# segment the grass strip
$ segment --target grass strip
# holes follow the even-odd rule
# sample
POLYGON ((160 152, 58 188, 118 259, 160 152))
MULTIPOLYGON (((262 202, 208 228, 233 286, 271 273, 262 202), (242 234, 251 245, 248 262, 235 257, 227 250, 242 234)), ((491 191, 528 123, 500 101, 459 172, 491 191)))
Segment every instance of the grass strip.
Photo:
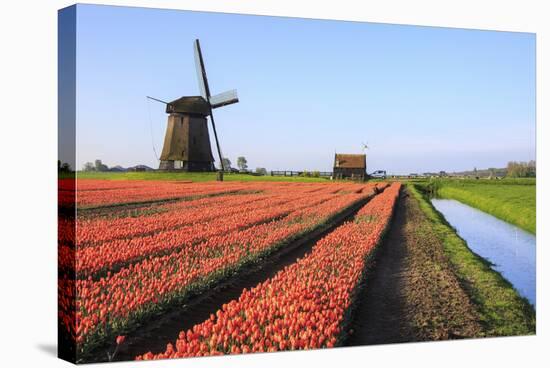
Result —
POLYGON ((426 181, 415 182, 415 184, 442 198, 454 199, 481 210, 494 216, 517 226, 533 234, 536 234, 536 185, 534 181, 528 181, 530 184, 515 181, 511 182, 497 181, 466 181, 438 179, 426 181))
MULTIPOLYGON (((94 179, 117 180, 186 180, 196 182, 216 181, 217 177, 217 172, 200 173, 192 172, 160 172, 155 171, 151 172, 77 172, 78 179, 94 179)), ((277 176, 244 174, 236 173, 224 173, 224 181, 262 182, 307 182, 311 183, 320 182, 326 182, 329 180, 323 177, 277 176)))
POLYGON ((450 186, 444 186, 437 192, 441 197, 446 198, 455 199, 466 204, 479 209, 498 218, 513 224, 533 234, 536 234, 536 190, 534 186, 518 185, 492 186, 481 186, 470 185, 462 187, 450 186))

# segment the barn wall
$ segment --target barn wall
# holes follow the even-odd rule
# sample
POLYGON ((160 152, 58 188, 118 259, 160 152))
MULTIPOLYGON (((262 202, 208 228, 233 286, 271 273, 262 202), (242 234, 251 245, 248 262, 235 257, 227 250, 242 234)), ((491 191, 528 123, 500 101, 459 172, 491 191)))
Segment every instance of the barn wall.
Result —
POLYGON ((359 177, 363 176, 364 178, 366 175, 366 173, 364 169, 358 168, 336 168, 336 167, 332 170, 334 171, 334 175, 336 178, 340 177, 345 178, 349 178, 353 176, 359 177))

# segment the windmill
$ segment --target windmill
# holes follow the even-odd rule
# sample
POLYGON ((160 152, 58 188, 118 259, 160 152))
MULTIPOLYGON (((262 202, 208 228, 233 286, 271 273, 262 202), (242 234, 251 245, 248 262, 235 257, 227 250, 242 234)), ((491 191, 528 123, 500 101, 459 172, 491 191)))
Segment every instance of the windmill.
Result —
POLYGON ((232 90, 212 96, 209 86, 199 40, 197 38, 194 43, 195 60, 200 96, 184 96, 170 102, 165 102, 161 100, 147 96, 151 99, 166 104, 166 113, 169 113, 163 148, 160 158, 159 170, 208 171, 215 170, 206 117, 210 116, 211 121, 222 172, 225 170, 213 114, 213 109, 239 102, 236 90, 232 90))
POLYGON ((364 154, 365 150, 369 149, 368 142, 367 144, 363 143, 361 143, 362 145, 362 151, 364 154))

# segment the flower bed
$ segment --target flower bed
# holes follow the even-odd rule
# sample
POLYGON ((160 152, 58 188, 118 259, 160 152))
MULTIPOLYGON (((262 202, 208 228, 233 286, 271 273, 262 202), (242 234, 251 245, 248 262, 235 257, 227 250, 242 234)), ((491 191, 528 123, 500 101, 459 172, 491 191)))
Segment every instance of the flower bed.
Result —
MULTIPOLYGON (((227 217, 231 218, 265 220, 251 226, 236 226, 232 231, 220 229, 208 233, 208 228, 199 228, 196 224, 189 228, 188 233, 195 233, 199 240, 188 242, 175 252, 164 255, 152 254, 113 273, 109 273, 99 279, 89 278, 76 280, 76 316, 70 306, 63 310, 64 303, 60 307, 63 319, 67 324, 74 320, 75 324, 66 326, 77 341, 79 353, 84 353, 117 335, 136 328, 140 321, 159 314, 166 308, 208 288, 237 271, 252 264, 263 257, 329 221, 332 217, 373 193, 374 185, 346 185, 339 189, 337 185, 318 188, 312 185, 285 185, 290 200, 287 207, 272 208, 268 207, 255 211, 227 217), (271 221, 274 212, 282 216, 275 221, 271 221), (344 187, 350 190, 341 191, 344 187)), ((145 241, 133 246, 147 255, 153 242, 145 241)), ((105 254, 98 254, 98 262, 105 262, 105 254)), ((183 233, 182 228, 174 229, 173 236, 183 233)), ((113 254, 121 250, 110 244, 113 254)), ((77 264, 77 272, 83 270, 82 264, 77 264)), ((218 221, 213 221, 209 226, 218 226, 218 221)), ((98 248, 90 245, 82 250, 98 248)), ((172 244, 183 244, 177 241, 172 244)))
POLYGON ((379 242, 390 220, 400 188, 398 182, 375 197, 358 212, 353 222, 347 222, 319 241, 308 255, 284 269, 272 278, 250 290, 244 290, 239 299, 226 304, 206 321, 180 333, 175 345, 168 344, 165 352, 157 355, 148 353, 136 359, 159 359, 194 356, 332 347, 338 342, 345 316, 353 301, 355 290, 363 274, 368 256, 379 242))

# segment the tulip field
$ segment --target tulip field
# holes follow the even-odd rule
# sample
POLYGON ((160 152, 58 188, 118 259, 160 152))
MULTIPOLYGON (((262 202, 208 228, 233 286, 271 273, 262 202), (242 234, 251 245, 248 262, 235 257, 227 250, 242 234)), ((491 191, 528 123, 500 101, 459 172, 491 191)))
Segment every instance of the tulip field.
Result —
POLYGON ((241 277, 252 267, 261 268, 265 261, 321 229, 327 229, 306 254, 252 288, 244 289, 239 297, 213 310, 209 318, 167 341, 165 351, 144 350, 135 356, 137 360, 331 347, 339 345, 345 336, 357 289, 364 279, 366 266, 389 224, 400 189, 400 184, 374 183, 218 183, 87 180, 78 180, 75 184, 60 182, 59 205, 69 204, 76 190, 76 219, 59 217, 59 307, 60 327, 75 344, 79 361, 102 361, 107 357, 92 357, 99 352, 126 343, 152 320, 210 290, 223 281, 241 277), (345 214, 346 221, 337 223, 336 219, 345 214))
POLYGON ((158 359, 178 357, 273 351, 292 349, 308 349, 335 346, 338 342, 346 312, 353 300, 353 293, 362 275, 367 257, 378 243, 383 232, 388 224, 399 189, 399 184, 394 184, 391 188, 373 199, 358 212, 354 221, 346 223, 319 241, 308 255, 252 290, 244 290, 239 299, 226 304, 206 321, 187 331, 182 331, 175 345, 168 343, 166 352, 155 355, 149 352, 137 359, 158 359))

